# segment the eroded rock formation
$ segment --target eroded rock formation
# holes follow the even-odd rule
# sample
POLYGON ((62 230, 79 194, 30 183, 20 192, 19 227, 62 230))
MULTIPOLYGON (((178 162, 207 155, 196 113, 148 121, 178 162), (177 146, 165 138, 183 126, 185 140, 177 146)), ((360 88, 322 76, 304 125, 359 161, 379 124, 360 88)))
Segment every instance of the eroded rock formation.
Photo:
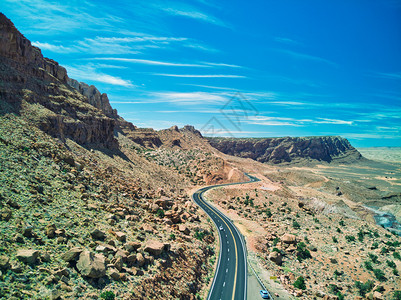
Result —
POLYGON ((211 145, 225 154, 237 156, 245 158, 250 158, 265 163, 285 163, 305 161, 311 160, 329 162, 334 161, 351 162, 362 158, 361 154, 344 138, 336 136, 323 136, 319 137, 294 137, 272 138, 250 138, 246 139, 224 138, 210 138, 209 140, 211 145))

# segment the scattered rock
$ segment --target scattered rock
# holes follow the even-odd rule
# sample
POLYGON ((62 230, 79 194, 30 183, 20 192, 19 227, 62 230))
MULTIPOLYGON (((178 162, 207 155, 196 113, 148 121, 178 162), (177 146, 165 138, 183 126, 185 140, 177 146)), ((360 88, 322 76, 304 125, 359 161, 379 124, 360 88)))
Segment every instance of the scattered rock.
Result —
POLYGON ((269 260, 270 260, 276 264, 279 265, 283 264, 282 263, 282 255, 279 253, 275 251, 274 251, 269 254, 269 260))
POLYGON ((180 232, 181 232, 187 235, 191 232, 190 231, 186 225, 182 224, 180 224, 178 228, 180 232))
POLYGON ((151 240, 147 242, 145 246, 144 251, 148 252, 149 254, 156 255, 156 256, 161 254, 163 252, 165 245, 165 244, 155 240, 151 240))
POLYGON ((106 234, 98 229, 97 228, 95 229, 90 233, 92 238, 95 240, 99 240, 103 241, 106 237, 106 234))
POLYGON ((142 267, 145 263, 145 259, 143 255, 141 254, 143 253, 137 253, 136 258, 137 263, 139 267, 142 267))
POLYGON ((137 249, 141 247, 141 244, 136 242, 127 242, 124 246, 124 247, 127 251, 131 253, 132 252, 136 251, 137 249))
POLYGON ((64 253, 61 257, 64 261, 68 262, 72 261, 77 260, 79 255, 80 255, 83 250, 82 248, 71 248, 71 249, 64 253))
POLYGON ((6 256, 2 255, 1 257, 0 255, 0 269, 2 270, 6 270, 10 268, 9 258, 6 256))
POLYGON ((21 249, 17 251, 16 257, 21 261, 28 264, 32 265, 36 263, 38 258, 40 254, 40 251, 31 249, 21 249))
POLYGON ((85 276, 92 278, 98 278, 102 277, 106 274, 106 270, 105 259, 103 255, 99 254, 93 254, 86 250, 79 255, 79 259, 76 266, 80 273, 85 276))
POLYGON ((286 244, 296 244, 297 242, 296 236, 295 235, 286 233, 287 234, 285 234, 281 237, 281 241, 286 244))

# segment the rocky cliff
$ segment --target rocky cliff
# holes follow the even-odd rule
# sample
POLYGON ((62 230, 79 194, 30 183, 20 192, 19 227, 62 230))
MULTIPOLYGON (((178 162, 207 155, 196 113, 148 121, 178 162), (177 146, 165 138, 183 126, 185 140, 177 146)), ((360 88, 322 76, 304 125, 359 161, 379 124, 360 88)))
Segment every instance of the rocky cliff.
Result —
POLYGON ((32 46, 31 42, 20 33, 9 19, 0 13, 0 107, 1 111, 12 111, 25 117, 47 133, 64 140, 69 138, 81 144, 91 144, 99 147, 116 148, 114 133, 117 115, 116 111, 111 108, 106 94, 102 94, 95 88, 68 78, 66 70, 56 62, 43 56, 39 48, 32 46))
POLYGON ((272 138, 250 138, 246 139, 220 138, 209 138, 210 144, 217 149, 225 154, 254 159, 260 162, 277 164, 278 163, 290 163, 305 161, 319 161, 330 162, 334 161, 351 162, 362 158, 361 154, 344 138, 336 136, 323 136, 319 137, 294 137, 272 138))

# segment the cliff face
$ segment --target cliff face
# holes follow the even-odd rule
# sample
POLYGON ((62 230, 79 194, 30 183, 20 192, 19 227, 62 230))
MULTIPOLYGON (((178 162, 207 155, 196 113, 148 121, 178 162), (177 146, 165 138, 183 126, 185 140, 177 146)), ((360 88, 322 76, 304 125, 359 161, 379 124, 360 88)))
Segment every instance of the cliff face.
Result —
POLYGON ((101 147, 115 148, 117 143, 114 137, 114 132, 117 114, 111 107, 106 94, 101 94, 95 87, 76 82, 68 77, 66 70, 53 60, 44 58, 39 48, 32 46, 31 42, 20 33, 9 19, 0 13, 0 110, 10 110, 27 118, 45 132, 63 140, 69 138, 81 144, 94 144, 101 147))
POLYGON ((311 160, 329 162, 336 161, 351 162, 362 158, 361 154, 345 139, 337 136, 324 136, 320 137, 288 137, 278 138, 252 139, 210 138, 209 141, 211 145, 220 151, 226 154, 246 158, 250 158, 263 163, 285 163, 305 161, 311 160))

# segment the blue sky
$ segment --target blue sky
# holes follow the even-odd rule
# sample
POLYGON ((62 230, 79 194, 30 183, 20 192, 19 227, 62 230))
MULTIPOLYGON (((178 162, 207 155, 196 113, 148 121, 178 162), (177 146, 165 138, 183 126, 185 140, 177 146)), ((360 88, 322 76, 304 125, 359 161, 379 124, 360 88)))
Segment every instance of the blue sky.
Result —
POLYGON ((205 0, 179 1, 157 0, 151 1, 117 0, 112 1, 89 0, 83 1, 1 0, 1 10, 32 43, 41 48, 45 56, 54 59, 67 68, 70 77, 96 86, 100 91, 108 94, 112 106, 127 120, 140 127, 167 128, 175 124, 180 127, 190 123, 207 135, 247 137, 304 136, 317 135, 339 135, 348 138, 354 146, 401 146, 401 0, 277 1, 269 0, 251 1, 205 0))

